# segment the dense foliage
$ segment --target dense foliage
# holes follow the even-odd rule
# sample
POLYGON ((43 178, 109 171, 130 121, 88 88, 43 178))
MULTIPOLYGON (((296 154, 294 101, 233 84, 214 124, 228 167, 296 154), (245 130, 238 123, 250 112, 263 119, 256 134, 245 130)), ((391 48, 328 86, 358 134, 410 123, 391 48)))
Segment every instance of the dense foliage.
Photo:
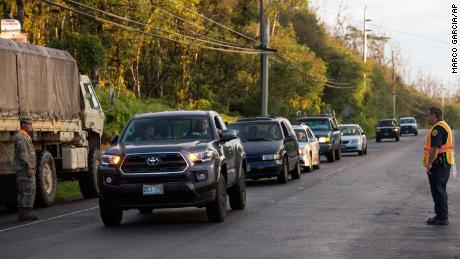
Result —
MULTIPOLYGON (((259 86, 260 62, 257 55, 224 53, 200 48, 204 41, 194 41, 178 34, 204 39, 212 39, 256 48, 258 43, 238 36, 203 19, 201 14, 258 40, 258 1, 237 0, 82 0, 78 2, 146 24, 152 27, 129 24, 139 30, 195 44, 182 45, 153 38, 148 35, 126 30, 73 13, 40 1, 3 0, 0 4, 4 17, 21 17, 21 5, 24 11, 23 25, 31 43, 51 46, 67 50, 77 59, 82 73, 89 74, 98 84, 100 98, 106 110, 107 120, 105 136, 116 134, 128 118, 135 113, 174 109, 214 109, 226 114, 237 116, 258 115, 260 108, 260 91, 259 86), (114 106, 109 106, 108 93, 110 89, 116 92, 117 100, 114 106), (181 5, 187 6, 191 11, 184 10, 181 5)), ((310 9, 306 0, 291 1, 272 0, 267 12, 270 23, 270 46, 292 64, 271 59, 269 89, 269 113, 294 118, 297 112, 318 113, 327 109, 334 109, 342 122, 358 122, 372 135, 374 126, 379 118, 392 117, 392 93, 393 79, 391 71, 382 61, 382 55, 378 48, 370 50, 370 56, 367 63, 363 63, 359 46, 359 31, 353 36, 331 36, 317 18, 315 12, 310 9), (331 87, 324 83, 328 80, 354 86, 350 88, 331 87)), ((397 95, 397 117, 415 115, 422 121, 427 108, 433 105, 439 105, 439 101, 418 92, 415 86, 406 85, 399 74, 395 84, 397 95)), ((460 115, 460 106, 451 105, 445 108, 448 119, 457 126, 460 115)), ((56 2, 85 12, 128 25, 125 21, 115 19, 67 2, 60 0, 56 2)), ((370 47, 380 45, 374 42, 370 47)))

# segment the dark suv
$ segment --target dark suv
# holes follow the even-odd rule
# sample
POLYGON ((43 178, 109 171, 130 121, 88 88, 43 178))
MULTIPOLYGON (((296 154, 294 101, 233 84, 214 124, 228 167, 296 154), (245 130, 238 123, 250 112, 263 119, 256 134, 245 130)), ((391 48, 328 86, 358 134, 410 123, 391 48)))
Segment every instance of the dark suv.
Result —
POLYGON ((101 218, 105 225, 115 225, 121 222, 123 210, 132 209, 137 209, 142 213, 149 213, 155 208, 202 207, 206 207, 208 219, 213 222, 220 222, 224 221, 227 209, 227 194, 229 195, 230 207, 237 210, 245 208, 246 200, 246 159, 241 142, 235 130, 227 130, 226 126, 218 113, 210 111, 177 111, 145 114, 134 116, 127 124, 119 137, 114 138, 114 145, 103 154, 99 171, 99 179, 100 197, 99 201, 101 218))
POLYGON ((286 183, 288 180, 288 176, 290 173, 293 179, 299 179, 301 174, 299 162, 299 146, 291 125, 287 119, 279 117, 255 117, 251 118, 244 118, 239 120, 235 123, 229 125, 229 128, 237 130, 242 141, 248 162, 248 172, 247 177, 253 179, 277 177, 279 183, 286 183))
POLYGON ((379 120, 378 124, 376 126, 376 142, 380 142, 382 140, 380 139, 389 138, 394 138, 396 142, 400 140, 400 129, 399 125, 396 120, 392 119, 381 119, 383 120, 379 120))
POLYGON ((308 125, 318 139, 320 144, 320 150, 321 154, 327 157, 328 162, 333 162, 341 159, 341 132, 337 124, 336 118, 331 115, 325 114, 323 115, 311 115, 305 118, 300 118, 296 119, 295 124, 299 124, 304 123, 308 125))

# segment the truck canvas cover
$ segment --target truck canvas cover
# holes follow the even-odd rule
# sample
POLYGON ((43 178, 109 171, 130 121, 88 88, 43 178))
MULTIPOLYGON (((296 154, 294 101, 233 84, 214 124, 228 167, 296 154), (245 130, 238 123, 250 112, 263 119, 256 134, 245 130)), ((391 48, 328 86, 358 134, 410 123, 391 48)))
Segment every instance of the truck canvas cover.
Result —
POLYGON ((4 39, 0 39, 0 117, 16 117, 22 115, 30 116, 35 119, 52 120, 70 120, 76 118, 81 109, 79 85, 79 76, 77 64, 73 58, 68 52, 4 39))

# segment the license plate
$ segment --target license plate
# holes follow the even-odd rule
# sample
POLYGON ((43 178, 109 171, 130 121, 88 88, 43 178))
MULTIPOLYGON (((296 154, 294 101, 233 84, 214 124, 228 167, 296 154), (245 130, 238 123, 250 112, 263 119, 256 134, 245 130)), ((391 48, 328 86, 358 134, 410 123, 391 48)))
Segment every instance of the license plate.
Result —
POLYGON ((388 133, 384 133, 384 136, 388 136, 390 134, 388 133))
POLYGON ((164 190, 163 185, 159 184, 161 185, 143 185, 143 195, 159 195, 164 194, 164 190))

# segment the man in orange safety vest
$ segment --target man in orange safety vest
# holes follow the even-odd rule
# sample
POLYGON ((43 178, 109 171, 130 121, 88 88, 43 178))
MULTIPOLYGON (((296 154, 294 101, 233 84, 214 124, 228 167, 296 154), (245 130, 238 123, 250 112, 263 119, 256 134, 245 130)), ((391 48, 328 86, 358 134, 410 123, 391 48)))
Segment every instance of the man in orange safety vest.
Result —
POLYGON ((454 163, 454 156, 453 135, 450 127, 442 118, 442 111, 439 109, 434 107, 429 109, 427 116, 428 123, 432 126, 426 140, 423 160, 429 180, 432 195, 435 205, 434 204, 435 217, 428 219, 426 223, 430 225, 449 225, 448 214, 448 200, 446 188, 451 169, 454 163))

